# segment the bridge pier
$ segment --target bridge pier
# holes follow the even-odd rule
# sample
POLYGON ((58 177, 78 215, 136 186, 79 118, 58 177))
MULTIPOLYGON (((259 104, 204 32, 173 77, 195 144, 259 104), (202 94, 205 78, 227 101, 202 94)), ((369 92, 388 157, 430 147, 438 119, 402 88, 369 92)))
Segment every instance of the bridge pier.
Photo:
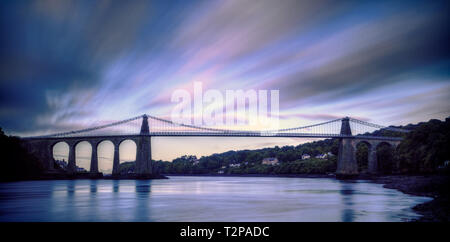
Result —
POLYGON ((97 149, 98 143, 96 142, 90 142, 92 149, 91 155, 90 170, 91 173, 98 173, 98 160, 97 149))
POLYGON ((139 175, 152 175, 152 170, 151 147, 151 138, 149 130, 148 119, 147 115, 144 115, 143 117, 140 134, 141 135, 138 139, 137 146, 137 151, 135 167, 135 173, 139 175))
POLYGON ((120 143, 118 142, 113 142, 114 144, 114 151, 113 166, 112 175, 116 175, 120 174, 120 168, 119 170, 120 163, 120 159, 119 161, 120 156, 119 149, 120 143))
POLYGON ((68 166, 68 169, 69 173, 76 173, 76 160, 75 153, 76 143, 74 142, 70 142, 68 143, 69 147, 68 166))
POLYGON ((356 152, 353 145, 353 139, 351 138, 341 138, 339 144, 339 149, 337 167, 336 174, 340 176, 351 176, 358 175, 358 166, 357 161, 355 156, 355 152, 356 152))
POLYGON ((395 151, 397 147, 400 143, 400 141, 372 141, 371 144, 369 151, 368 158, 368 172, 371 174, 376 174, 380 171, 378 171, 379 167, 379 162, 377 156, 377 149, 382 143, 390 145, 393 149, 395 151))
POLYGON ((346 176, 351 176, 358 175, 358 165, 355 156, 354 139, 352 135, 350 124, 350 118, 346 117, 342 119, 341 125, 341 129, 340 134, 344 136, 349 136, 349 138, 340 138, 339 143, 338 159, 337 166, 336 175, 341 177, 346 176))
POLYGON ((137 154, 135 168, 135 172, 140 175, 148 175, 152 174, 152 169, 151 148, 151 137, 149 136, 143 136, 138 139, 138 141, 137 154))
MULTIPOLYGON (((368 155, 368 172, 371 174, 376 174, 378 171, 378 165, 376 149, 377 151, 377 145, 371 144, 369 148, 368 155)), ((356 153, 356 150, 355 151, 356 153)))

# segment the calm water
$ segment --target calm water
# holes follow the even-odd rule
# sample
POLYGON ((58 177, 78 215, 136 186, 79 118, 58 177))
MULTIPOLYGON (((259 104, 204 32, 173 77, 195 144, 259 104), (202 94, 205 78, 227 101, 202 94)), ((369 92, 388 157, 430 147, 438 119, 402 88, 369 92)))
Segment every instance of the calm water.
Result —
POLYGON ((137 180, 74 180, 48 181, 29 181, 6 183, 0 183, 0 221, 403 221, 413 219, 419 216, 411 210, 413 206, 430 200, 430 198, 412 196, 365 181, 347 182, 323 178, 275 178, 253 177, 169 177, 172 179, 147 181, 137 180))

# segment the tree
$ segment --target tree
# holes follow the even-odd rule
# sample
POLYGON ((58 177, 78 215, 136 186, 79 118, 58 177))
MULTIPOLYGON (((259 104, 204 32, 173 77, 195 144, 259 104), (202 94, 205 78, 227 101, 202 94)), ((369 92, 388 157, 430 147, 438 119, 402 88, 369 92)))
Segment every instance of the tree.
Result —
POLYGON ((394 170, 394 160, 393 149, 391 145, 385 143, 381 143, 377 148, 377 156, 378 166, 378 171, 382 173, 392 173, 394 170))
POLYGON ((356 155, 356 159, 358 164, 358 169, 360 172, 363 171, 367 170, 368 166, 368 149, 369 151, 367 144, 363 142, 362 142, 357 145, 356 155))
POLYGON ((0 152, 2 155, 2 168, 0 172, 1 176, 0 177, 1 180, 14 180, 31 179, 39 177, 43 172, 44 170, 38 158, 30 154, 22 145, 22 141, 16 137, 6 136, 0 127, 0 152))

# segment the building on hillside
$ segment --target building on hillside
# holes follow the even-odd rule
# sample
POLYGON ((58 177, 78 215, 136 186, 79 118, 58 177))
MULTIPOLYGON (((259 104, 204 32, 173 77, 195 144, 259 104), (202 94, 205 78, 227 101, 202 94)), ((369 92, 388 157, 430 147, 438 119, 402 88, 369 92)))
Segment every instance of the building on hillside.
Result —
POLYGON ((279 161, 277 158, 273 157, 268 157, 270 158, 265 158, 262 160, 262 164, 267 165, 276 165, 280 162, 279 161))
POLYGON ((229 167, 240 167, 241 164, 239 163, 235 164, 230 164, 229 167))
POLYGON ((326 159, 328 157, 327 154, 318 154, 320 155, 316 155, 315 158, 322 159, 326 159))
POLYGON ((67 170, 67 165, 68 165, 66 161, 64 159, 62 160, 55 160, 55 162, 58 166, 64 170, 67 170))
POLYGON ((309 159, 312 157, 308 154, 303 154, 301 158, 303 160, 309 159))
POLYGON ((443 164, 438 166, 437 168, 440 169, 448 169, 446 168, 450 167, 450 161, 448 160, 447 160, 443 162, 443 164))
POLYGON ((334 156, 331 152, 329 152, 325 154, 320 154, 314 157, 320 159, 324 159, 334 156))
POLYGON ((87 172, 87 170, 81 167, 76 166, 76 171, 79 172, 87 172))

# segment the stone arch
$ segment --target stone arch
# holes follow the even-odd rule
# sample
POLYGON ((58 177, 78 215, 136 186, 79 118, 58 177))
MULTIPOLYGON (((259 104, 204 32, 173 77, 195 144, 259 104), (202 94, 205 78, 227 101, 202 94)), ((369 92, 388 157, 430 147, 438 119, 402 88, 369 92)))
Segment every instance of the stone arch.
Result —
POLYGON ((97 141, 97 146, 96 144, 97 149, 98 165, 98 171, 103 173, 110 174, 112 173, 113 162, 114 156, 114 144, 113 140, 106 139, 97 141))
MULTIPOLYGON (((119 143, 119 165, 126 162, 136 162, 137 156, 137 148, 138 143, 134 139, 126 138, 127 139, 122 139, 119 143)), ((130 172, 134 172, 135 165, 128 165, 129 167, 126 172, 126 173, 130 172)))
POLYGON ((385 141, 381 141, 377 143, 376 146, 377 150, 380 146, 385 145, 386 145, 390 147, 393 147, 393 143, 392 145, 391 142, 385 141))
POLYGON ((384 141, 380 141, 376 146, 376 155, 378 162, 378 172, 385 173, 391 173, 394 167, 394 149, 395 145, 394 145, 390 142, 384 141))
POLYGON ((56 141, 54 142, 50 145, 53 159, 55 160, 56 165, 65 170, 67 169, 69 156, 70 149, 70 145, 65 141, 63 140, 59 140, 61 141, 56 141))
POLYGON ((101 142, 105 141, 107 140, 89 140, 88 142, 91 144, 92 148, 92 150, 98 150, 98 147, 101 142))
POLYGON ((390 143, 393 148, 395 154, 398 150, 400 145, 400 142, 396 141, 398 142, 393 141, 395 142, 390 142, 390 143))
POLYGON ((119 147, 120 156, 119 158, 121 164, 122 162, 123 161, 136 161, 137 149, 137 142, 133 139, 124 139, 119 142, 119 147), (128 149, 124 151, 123 151, 120 149, 128 149), (131 152, 131 154, 127 153, 124 152, 131 152))
MULTIPOLYGON (((87 140, 78 140, 74 143, 75 159, 75 163, 78 168, 83 169, 86 171, 90 171, 91 162, 91 158, 93 150, 92 144, 87 140)), ((82 171, 80 170, 81 171, 76 171, 78 172, 82 171)))
POLYGON ((370 153, 373 147, 373 145, 369 142, 365 140, 357 140, 355 144, 355 149, 354 147, 355 152, 355 156, 358 167, 359 172, 363 172, 368 171, 369 167, 370 153))

